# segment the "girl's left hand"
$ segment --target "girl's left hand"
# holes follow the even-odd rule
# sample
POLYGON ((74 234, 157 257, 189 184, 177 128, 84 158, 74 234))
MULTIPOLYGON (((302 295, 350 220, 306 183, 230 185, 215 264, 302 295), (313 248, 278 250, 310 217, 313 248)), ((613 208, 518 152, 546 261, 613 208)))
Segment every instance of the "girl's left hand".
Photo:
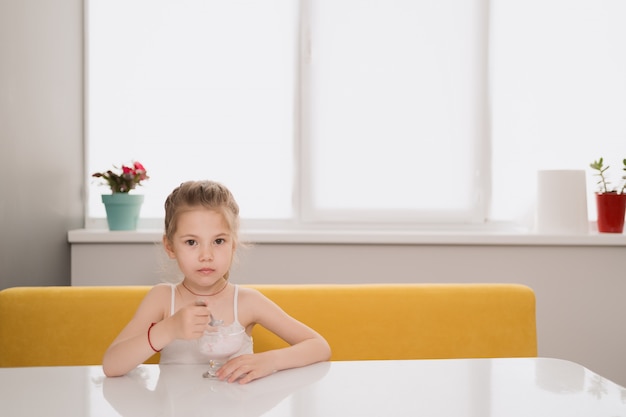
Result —
POLYGON ((276 372, 272 364, 271 356, 264 354, 268 352, 253 354, 247 354, 235 357, 223 365, 217 372, 217 377, 221 380, 231 383, 236 381, 241 384, 247 383, 256 379, 261 378, 276 372))

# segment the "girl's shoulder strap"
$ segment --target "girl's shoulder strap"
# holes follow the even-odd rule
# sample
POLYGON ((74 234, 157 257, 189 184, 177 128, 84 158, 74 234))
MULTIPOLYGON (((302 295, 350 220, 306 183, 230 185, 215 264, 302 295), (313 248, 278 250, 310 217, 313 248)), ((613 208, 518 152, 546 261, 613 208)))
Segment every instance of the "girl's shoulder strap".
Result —
POLYGON ((238 285, 234 285, 234 298, 233 302, 234 314, 234 322, 239 323, 238 318, 238 285))
POLYGON ((171 301, 170 312, 170 316, 173 316, 175 312, 175 296, 176 284, 171 283, 170 285, 171 289, 171 301))

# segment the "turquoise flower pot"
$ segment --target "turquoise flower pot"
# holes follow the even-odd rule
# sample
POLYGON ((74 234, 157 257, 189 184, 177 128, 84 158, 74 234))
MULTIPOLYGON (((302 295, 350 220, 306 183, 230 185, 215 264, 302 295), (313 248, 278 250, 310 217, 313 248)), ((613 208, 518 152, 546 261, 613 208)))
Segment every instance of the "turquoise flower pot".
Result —
POLYGON ((102 201, 105 206, 107 217, 107 222, 110 230, 114 231, 125 230, 136 230, 140 212, 144 197, 143 195, 133 195, 126 193, 114 193, 109 195, 102 195, 102 201))

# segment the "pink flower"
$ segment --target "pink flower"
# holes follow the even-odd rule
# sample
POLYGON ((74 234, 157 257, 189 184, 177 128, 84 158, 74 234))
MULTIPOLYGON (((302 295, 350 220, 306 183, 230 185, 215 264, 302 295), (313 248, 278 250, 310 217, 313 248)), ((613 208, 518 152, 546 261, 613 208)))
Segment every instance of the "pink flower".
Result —
POLYGON ((121 172, 116 173, 110 170, 105 172, 92 174, 93 177, 104 179, 111 189, 112 193, 127 193, 138 185, 141 185, 141 181, 149 179, 149 177, 146 170, 142 164, 135 161, 131 167, 122 164, 121 172))
POLYGON ((148 179, 147 173, 143 165, 139 162, 134 162, 134 166, 135 174, 138 175, 139 175, 141 181, 142 180, 148 179))

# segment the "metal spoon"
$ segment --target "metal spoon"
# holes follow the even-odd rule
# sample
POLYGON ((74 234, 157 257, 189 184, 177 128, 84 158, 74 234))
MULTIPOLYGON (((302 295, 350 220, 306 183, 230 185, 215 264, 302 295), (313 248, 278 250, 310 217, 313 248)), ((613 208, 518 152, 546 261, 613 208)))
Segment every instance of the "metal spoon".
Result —
MULTIPOLYGON (((214 318, 211 312, 210 315, 210 320, 208 324, 209 326, 213 327, 217 327, 222 325, 223 324, 223 320, 219 320, 214 318)), ((207 305, 205 301, 203 300, 197 300, 194 304, 201 306, 205 306, 207 305)))
POLYGON ((214 318, 211 312, 210 315, 210 319, 209 326, 214 327, 220 326, 223 324, 223 320, 219 320, 214 318))

